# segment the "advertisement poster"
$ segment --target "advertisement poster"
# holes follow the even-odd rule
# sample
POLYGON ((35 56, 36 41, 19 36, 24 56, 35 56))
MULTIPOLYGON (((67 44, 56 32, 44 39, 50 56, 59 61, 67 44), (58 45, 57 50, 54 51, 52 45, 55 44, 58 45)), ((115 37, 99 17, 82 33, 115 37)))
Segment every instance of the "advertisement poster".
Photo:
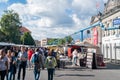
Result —
POLYGON ((94 45, 96 46, 98 43, 98 35, 97 28, 94 28, 93 31, 93 37, 94 45))

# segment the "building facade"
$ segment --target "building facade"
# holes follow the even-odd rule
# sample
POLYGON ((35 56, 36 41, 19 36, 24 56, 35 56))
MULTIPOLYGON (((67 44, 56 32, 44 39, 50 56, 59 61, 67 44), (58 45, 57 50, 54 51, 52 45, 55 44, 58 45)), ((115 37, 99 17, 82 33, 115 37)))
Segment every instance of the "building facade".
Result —
POLYGON ((41 41, 41 45, 42 47, 47 45, 48 39, 47 37, 46 39, 42 39, 41 41))
POLYGON ((120 26, 120 24, 114 25, 114 21, 115 19, 119 19, 120 21, 120 0, 108 0, 108 1, 105 5, 104 13, 103 14, 101 18, 102 19, 102 23, 103 23, 105 28, 106 28, 104 31, 102 31, 103 35, 102 33, 102 52, 104 56, 104 58, 105 58, 117 63, 120 59, 120 53, 119 55, 120 51, 120 29, 109 29, 111 30, 107 29, 107 28, 111 28, 118 27, 120 26))
POLYGON ((119 55, 120 51, 120 28, 119 30, 120 22, 120 0, 108 0, 108 1, 105 5, 104 12, 95 16, 94 15, 91 19, 91 24, 95 23, 96 22, 101 21, 103 23, 104 27, 103 31, 101 28, 102 27, 96 26, 96 27, 92 29, 93 35, 92 40, 93 44, 96 44, 97 45, 101 47, 102 53, 103 54, 105 59, 108 59, 114 62, 116 62, 120 60, 120 53, 119 55), (95 38, 94 39, 94 34, 96 30, 98 36, 95 38), (117 18, 118 22, 118 24, 114 24, 114 22, 117 18), (95 43, 95 39, 96 39, 96 43, 95 43), (114 28, 117 27, 116 29, 114 28))
POLYGON ((34 40, 37 47, 41 47, 41 41, 37 40, 34 40))

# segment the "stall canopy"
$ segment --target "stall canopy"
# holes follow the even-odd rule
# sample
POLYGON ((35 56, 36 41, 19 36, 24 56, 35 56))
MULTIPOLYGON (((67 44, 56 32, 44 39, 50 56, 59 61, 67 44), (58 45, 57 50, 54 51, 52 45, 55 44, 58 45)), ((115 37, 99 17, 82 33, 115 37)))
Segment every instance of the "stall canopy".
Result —
POLYGON ((86 46, 88 48, 99 48, 99 47, 92 44, 88 42, 85 41, 81 43, 85 44, 83 45, 86 46))
POLYGON ((79 43, 75 45, 78 45, 83 46, 87 48, 91 48, 96 49, 96 53, 99 54, 101 54, 101 50, 99 46, 96 46, 86 41, 82 41, 84 42, 79 42, 79 43))
POLYGON ((86 41, 82 42, 80 42, 74 45, 83 46, 89 48, 99 48, 99 47, 92 44, 86 41))

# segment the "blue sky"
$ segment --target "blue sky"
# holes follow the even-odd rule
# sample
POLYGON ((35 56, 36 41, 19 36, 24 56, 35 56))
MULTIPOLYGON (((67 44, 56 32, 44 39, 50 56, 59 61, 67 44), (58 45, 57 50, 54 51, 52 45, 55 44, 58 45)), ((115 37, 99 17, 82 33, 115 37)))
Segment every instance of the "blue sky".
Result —
POLYGON ((5 9, 6 11, 7 7, 8 7, 13 4, 16 3, 20 3, 25 4, 26 2, 26 0, 0 0, 0 14, 2 14, 5 9))
MULTIPOLYGON (((89 25, 91 16, 95 15, 97 14, 96 3, 99 3, 100 5, 98 9, 99 11, 103 11, 105 1, 106 2, 108 1, 106 0, 0 0, 0 18, 4 10, 10 10, 12 9, 16 11, 20 16, 21 20, 23 26, 27 27, 32 33, 33 38, 39 40, 40 40, 43 38, 51 38, 49 37, 56 38, 62 38, 75 32, 80 30, 81 29, 86 27, 89 25)), ((79 39, 79 34, 75 35, 72 36, 79 39)))

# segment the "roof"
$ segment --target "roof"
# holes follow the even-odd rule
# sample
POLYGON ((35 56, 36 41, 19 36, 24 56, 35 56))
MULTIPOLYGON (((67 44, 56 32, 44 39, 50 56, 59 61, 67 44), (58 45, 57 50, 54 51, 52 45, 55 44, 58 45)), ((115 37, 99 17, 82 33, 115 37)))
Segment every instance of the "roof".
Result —
POLYGON ((27 28, 22 26, 21 28, 20 26, 20 32, 24 33, 28 32, 31 33, 31 31, 27 29, 27 28))
POLYGON ((99 48, 99 47, 92 44, 88 42, 84 41, 85 42, 80 42, 79 44, 75 44, 69 45, 67 46, 77 46, 90 48, 99 48))
POLYGON ((105 5, 104 13, 110 12, 111 10, 118 6, 120 6, 120 0, 108 0, 106 4, 105 5))

